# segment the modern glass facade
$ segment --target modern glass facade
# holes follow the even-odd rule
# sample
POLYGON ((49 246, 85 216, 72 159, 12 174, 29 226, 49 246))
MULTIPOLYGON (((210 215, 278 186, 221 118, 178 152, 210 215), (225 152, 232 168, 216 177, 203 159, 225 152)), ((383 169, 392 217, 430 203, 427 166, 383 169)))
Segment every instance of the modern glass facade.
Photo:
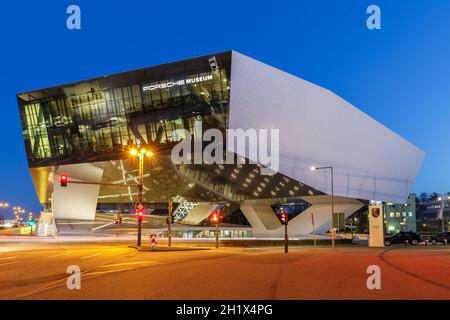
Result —
POLYGON ((59 164, 120 159, 127 145, 139 139, 159 149, 162 153, 183 137, 174 135, 174 130, 184 128, 193 133, 194 120, 202 120, 203 130, 210 128, 218 128, 222 130, 226 129, 230 86, 230 53, 221 53, 208 58, 200 58, 158 66, 56 87, 19 94, 18 99, 26 150, 30 167, 45 166, 59 164))

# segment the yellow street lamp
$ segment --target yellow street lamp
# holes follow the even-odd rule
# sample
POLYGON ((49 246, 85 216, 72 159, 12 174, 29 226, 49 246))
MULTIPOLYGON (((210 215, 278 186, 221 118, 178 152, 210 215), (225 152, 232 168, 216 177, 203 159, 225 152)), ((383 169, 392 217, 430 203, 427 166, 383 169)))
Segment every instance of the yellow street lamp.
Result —
POLYGON ((143 214, 141 214, 143 209, 143 201, 142 197, 143 187, 144 165, 144 158, 146 157, 150 158, 154 156, 154 152, 145 148, 146 147, 141 147, 138 142, 138 147, 134 147, 129 150, 130 155, 134 156, 138 156, 139 160, 139 165, 138 188, 138 199, 136 207, 139 211, 138 220, 138 233, 137 246, 141 246, 141 238, 142 222, 143 214))

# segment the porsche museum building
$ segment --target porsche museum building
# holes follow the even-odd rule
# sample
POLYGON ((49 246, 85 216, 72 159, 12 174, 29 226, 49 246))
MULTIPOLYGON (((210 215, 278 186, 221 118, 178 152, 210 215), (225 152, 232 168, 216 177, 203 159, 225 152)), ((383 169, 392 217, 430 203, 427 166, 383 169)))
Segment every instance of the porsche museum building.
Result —
POLYGON ((347 217, 364 207, 370 200, 405 203, 423 161, 424 153, 415 146, 330 91, 285 72, 234 51, 229 51, 195 58, 22 93, 17 95, 30 173, 40 202, 45 210, 52 212, 56 219, 94 220, 98 206, 104 204, 136 204, 138 189, 132 187, 138 180, 138 160, 129 156, 129 147, 139 141, 154 150, 155 156, 145 162, 143 199, 148 208, 165 207, 170 196, 174 202, 174 216, 177 223, 193 226, 201 225, 215 208, 226 205, 228 214, 242 214, 250 226, 253 237, 279 237, 285 231, 277 215, 277 208, 285 204, 295 209, 289 211, 289 234, 294 237, 311 234, 313 213, 316 233, 325 233, 331 225, 331 195, 334 190, 334 212, 347 217), (176 134, 176 129, 185 129, 193 136, 198 133, 194 127, 200 121, 203 132, 214 127, 225 133, 227 129, 279 128, 279 164, 276 172, 270 175, 261 174, 262 165, 250 155, 224 146, 227 150, 247 159, 246 163, 228 164, 175 164, 171 157, 171 149, 186 138, 176 134), (58 177, 64 173, 72 181, 83 182, 61 188, 58 177), (330 170, 309 170, 313 166, 333 167, 333 186, 330 170))

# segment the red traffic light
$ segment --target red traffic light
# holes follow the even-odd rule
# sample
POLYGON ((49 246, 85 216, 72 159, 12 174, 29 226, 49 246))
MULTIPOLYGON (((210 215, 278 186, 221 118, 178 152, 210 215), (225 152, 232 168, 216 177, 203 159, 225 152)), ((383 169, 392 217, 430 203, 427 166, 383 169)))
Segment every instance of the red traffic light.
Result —
POLYGON ((215 211, 211 214, 211 218, 210 218, 213 223, 219 223, 220 219, 220 216, 218 212, 215 211))
POLYGON ((60 177, 60 181, 61 187, 67 187, 68 180, 68 176, 65 174, 61 174, 60 177))
POLYGON ((136 215, 137 215, 139 220, 142 221, 143 217, 144 217, 144 213, 143 209, 136 209, 136 215))
POLYGON ((287 216, 285 212, 282 212, 280 216, 281 221, 282 223, 286 223, 287 219, 287 216))

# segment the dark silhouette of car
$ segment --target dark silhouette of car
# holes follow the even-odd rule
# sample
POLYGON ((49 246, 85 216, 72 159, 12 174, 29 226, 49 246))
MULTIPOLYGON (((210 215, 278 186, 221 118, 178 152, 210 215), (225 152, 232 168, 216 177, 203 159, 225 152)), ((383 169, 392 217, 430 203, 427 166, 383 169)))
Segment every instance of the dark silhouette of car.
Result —
POLYGON ((448 232, 443 232, 440 234, 436 236, 432 236, 429 241, 430 241, 431 244, 444 243, 444 240, 447 240, 447 242, 450 242, 450 232, 446 231, 448 232))
POLYGON ((391 236, 386 236, 384 242, 385 246, 389 246, 392 244, 404 244, 407 242, 412 245, 416 245, 423 241, 422 240, 419 235, 415 233, 410 231, 411 232, 400 232, 391 236))

